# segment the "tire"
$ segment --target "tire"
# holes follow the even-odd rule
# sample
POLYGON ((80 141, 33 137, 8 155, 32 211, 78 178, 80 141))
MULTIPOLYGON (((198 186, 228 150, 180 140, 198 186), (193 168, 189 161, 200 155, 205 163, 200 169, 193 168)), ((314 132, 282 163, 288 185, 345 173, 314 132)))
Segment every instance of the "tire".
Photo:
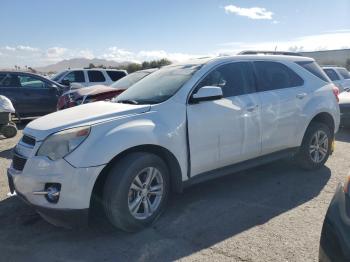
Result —
POLYGON ((103 195, 103 204, 106 215, 109 221, 113 226, 128 232, 133 232, 138 231, 152 224, 161 214, 164 211, 169 194, 170 189, 168 168, 162 159, 153 154, 141 152, 139 153, 133 153, 125 157, 119 161, 110 169, 104 186, 103 195), (147 183, 147 175, 153 173, 153 179, 149 187, 151 188, 162 187, 162 194, 156 191, 158 195, 148 194, 147 183), (140 184, 140 180, 145 187, 136 186, 137 190, 130 187, 140 184), (131 213, 134 206, 136 206, 135 210, 140 212, 131 213), (147 209, 152 210, 152 203, 154 211, 147 213, 147 209), (145 200, 139 201, 141 199, 146 199, 146 196, 150 201, 145 200), (137 176, 139 180, 135 180, 137 176), (142 191, 138 190, 142 187, 142 191), (140 203, 139 205, 134 203, 140 203))
POLYGON ((17 134, 17 130, 16 126, 10 123, 10 124, 7 125, 2 127, 1 132, 6 138, 11 138, 16 136, 17 134))
MULTIPOLYGON (((332 144, 334 137, 331 133, 330 128, 326 125, 322 123, 316 122, 312 122, 307 129, 303 139, 302 144, 296 156, 297 164, 302 168, 306 170, 315 170, 320 168, 324 165, 328 158, 331 152, 332 144), (316 149, 315 142, 315 136, 318 134, 322 134, 320 137, 327 136, 328 142, 324 142, 324 144, 316 149), (316 155, 320 155, 318 161, 316 155)), ((323 142, 323 137, 322 139, 318 139, 323 142)))

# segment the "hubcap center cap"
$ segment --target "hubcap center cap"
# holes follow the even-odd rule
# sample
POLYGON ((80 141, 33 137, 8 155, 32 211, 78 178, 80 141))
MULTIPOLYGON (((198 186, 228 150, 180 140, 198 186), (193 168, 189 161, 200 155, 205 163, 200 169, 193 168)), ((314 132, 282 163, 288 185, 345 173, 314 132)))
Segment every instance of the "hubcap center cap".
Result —
POLYGON ((143 197, 147 196, 148 192, 147 188, 144 188, 143 190, 142 188, 141 195, 143 197))

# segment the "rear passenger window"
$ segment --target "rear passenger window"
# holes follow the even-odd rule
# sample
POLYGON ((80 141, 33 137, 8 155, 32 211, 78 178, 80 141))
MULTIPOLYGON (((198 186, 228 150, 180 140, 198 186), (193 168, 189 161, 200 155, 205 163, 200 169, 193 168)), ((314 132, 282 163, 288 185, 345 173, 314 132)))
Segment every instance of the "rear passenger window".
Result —
POLYGON ((332 69, 324 69, 325 72, 329 78, 333 81, 335 81, 340 80, 340 79, 336 72, 332 69))
POLYGON ((296 62, 297 64, 301 66, 308 71, 322 80, 326 82, 330 82, 328 77, 327 76, 317 63, 313 61, 302 61, 300 62, 296 62))
POLYGON ((82 71, 73 71, 69 73, 63 78, 63 80, 67 80, 71 83, 75 83, 73 82, 80 83, 85 82, 84 72, 82 71))
POLYGON ((292 70, 283 64, 277 62, 263 61, 254 62, 257 72, 259 83, 259 91, 266 91, 286 88, 295 87, 303 85, 303 79, 292 70))
POLYGON ((105 78, 102 72, 100 71, 93 70, 89 70, 88 73, 89 81, 92 82, 105 82, 105 78))
POLYGON ((20 87, 21 85, 19 80, 17 76, 9 73, 7 74, 0 74, 0 87, 20 87))
POLYGON ((107 71, 108 76, 112 79, 111 80, 115 82, 116 81, 124 77, 125 75, 126 77, 126 73, 122 71, 107 71))
POLYGON ((206 76, 200 83, 197 89, 204 86, 216 86, 221 87, 223 92, 223 96, 226 97, 237 96, 250 93, 255 92, 255 86, 253 69, 251 64, 247 62, 238 62, 222 65, 215 69, 206 76))

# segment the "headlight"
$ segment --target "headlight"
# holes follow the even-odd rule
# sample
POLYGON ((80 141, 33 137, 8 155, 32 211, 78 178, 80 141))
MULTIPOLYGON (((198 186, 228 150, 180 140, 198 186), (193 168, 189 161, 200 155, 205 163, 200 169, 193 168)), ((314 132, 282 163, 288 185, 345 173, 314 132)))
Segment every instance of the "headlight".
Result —
POLYGON ((61 159, 70 153, 80 145, 88 136, 90 132, 90 127, 81 127, 64 130, 53 134, 46 138, 43 143, 40 147, 37 153, 38 156, 45 156, 53 160, 61 159))
POLYGON ((82 100, 83 104, 91 103, 97 101, 97 99, 95 98, 90 98, 88 97, 82 100))

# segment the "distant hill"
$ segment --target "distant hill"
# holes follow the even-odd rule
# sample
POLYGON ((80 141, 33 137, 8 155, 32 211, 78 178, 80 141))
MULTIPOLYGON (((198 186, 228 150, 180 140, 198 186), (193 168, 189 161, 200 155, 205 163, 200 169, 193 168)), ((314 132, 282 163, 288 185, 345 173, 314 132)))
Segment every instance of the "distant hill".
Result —
POLYGON ((103 59, 99 59, 95 58, 96 59, 76 58, 72 58, 74 59, 65 60, 58 62, 58 63, 42 67, 38 67, 34 69, 40 72, 57 72, 65 70, 69 68, 81 68, 88 67, 91 63, 95 65, 95 66, 99 66, 102 65, 108 67, 117 67, 123 65, 129 64, 129 62, 117 62, 103 59))

